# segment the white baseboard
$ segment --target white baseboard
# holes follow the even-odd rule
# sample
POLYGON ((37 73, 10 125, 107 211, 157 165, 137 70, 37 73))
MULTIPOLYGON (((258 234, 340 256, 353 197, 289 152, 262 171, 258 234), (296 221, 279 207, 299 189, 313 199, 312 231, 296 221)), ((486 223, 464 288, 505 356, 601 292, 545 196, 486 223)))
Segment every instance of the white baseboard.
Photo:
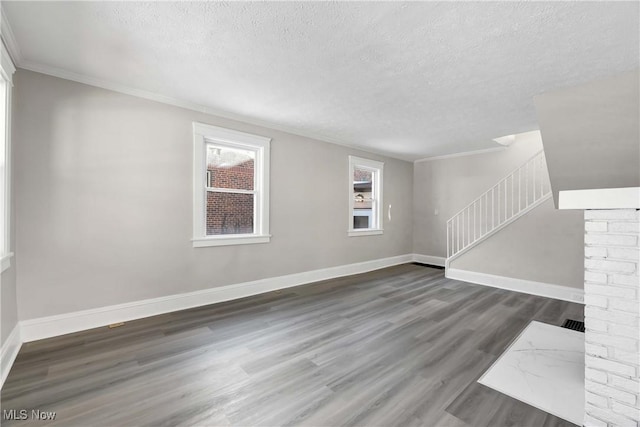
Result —
POLYGON ((417 262, 419 263, 445 267, 446 258, 444 257, 426 255, 418 254, 413 254, 413 262, 417 262))
MULTIPOLYGON (((412 254, 398 256, 293 274, 186 293, 57 315, 20 321, 2 346, 0 359, 1 388, 19 351, 22 343, 48 338, 107 325, 230 300, 330 279, 367 272, 410 262, 444 266, 446 260, 442 257, 412 254)), ((562 286, 448 268, 445 273, 448 278, 573 302, 582 303, 585 295, 582 290, 562 286)))
POLYGON ((0 353, 0 388, 2 387, 6 379, 22 345, 20 324, 18 322, 14 327, 10 334, 3 344, 0 353))
POLYGON ((217 303, 324 280, 367 272, 414 261, 413 253, 398 256, 327 268, 214 288, 115 305, 45 317, 20 321, 20 334, 23 343, 113 324, 195 307, 217 303))
POLYGON ((578 303, 584 304, 584 290, 558 285, 521 279, 507 277, 451 268, 447 268, 444 275, 448 278, 483 285, 524 293, 578 303))

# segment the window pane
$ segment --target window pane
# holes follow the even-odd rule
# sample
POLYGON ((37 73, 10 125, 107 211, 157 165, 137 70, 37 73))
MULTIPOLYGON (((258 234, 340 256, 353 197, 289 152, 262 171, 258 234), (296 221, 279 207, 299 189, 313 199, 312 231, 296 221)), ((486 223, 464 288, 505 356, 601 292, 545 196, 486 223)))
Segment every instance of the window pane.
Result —
POLYGON ((252 234, 254 231, 254 194, 226 193, 207 191, 206 221, 207 235, 236 234, 252 234))
POLYGON ((213 144, 207 144, 207 186, 212 187, 233 189, 254 190, 254 173, 255 151, 247 150, 217 146, 213 144))
POLYGON ((373 213, 372 210, 372 191, 374 183, 373 180, 374 175, 371 171, 355 167, 353 180, 354 182, 353 194, 354 200, 353 225, 353 229, 372 228, 373 213))

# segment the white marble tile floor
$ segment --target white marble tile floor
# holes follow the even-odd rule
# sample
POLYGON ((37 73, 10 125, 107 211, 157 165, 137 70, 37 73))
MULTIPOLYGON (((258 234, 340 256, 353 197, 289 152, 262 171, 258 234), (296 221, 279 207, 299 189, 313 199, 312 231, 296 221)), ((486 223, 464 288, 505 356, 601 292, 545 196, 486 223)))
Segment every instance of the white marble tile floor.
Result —
POLYGON ((583 425, 584 407, 584 334, 579 332, 539 322, 533 321, 478 381, 482 384, 549 413, 579 425, 583 425))

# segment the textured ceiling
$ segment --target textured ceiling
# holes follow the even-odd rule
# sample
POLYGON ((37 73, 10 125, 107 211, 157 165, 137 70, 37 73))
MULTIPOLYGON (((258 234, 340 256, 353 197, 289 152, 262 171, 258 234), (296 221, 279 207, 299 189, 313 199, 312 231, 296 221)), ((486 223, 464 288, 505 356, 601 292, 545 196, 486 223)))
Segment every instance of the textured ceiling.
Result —
POLYGON ((532 97, 537 94, 639 67, 640 2, 624 2, 376 3, 312 3, 302 2, 262 3, 130 2, 3 2, 3 7, 21 52, 23 68, 46 70, 50 67, 189 102, 326 140, 364 147, 401 158, 412 159, 496 147, 491 138, 538 128, 532 97))

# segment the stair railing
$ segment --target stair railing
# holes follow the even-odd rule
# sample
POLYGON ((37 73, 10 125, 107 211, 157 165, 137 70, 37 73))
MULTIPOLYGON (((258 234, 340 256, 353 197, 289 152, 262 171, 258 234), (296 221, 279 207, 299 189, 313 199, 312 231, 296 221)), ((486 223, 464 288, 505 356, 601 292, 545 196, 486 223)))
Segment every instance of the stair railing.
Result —
POLYGON ((447 261, 450 261, 500 229, 551 197, 551 191, 544 151, 540 151, 488 190, 458 212, 447 221, 447 261))

